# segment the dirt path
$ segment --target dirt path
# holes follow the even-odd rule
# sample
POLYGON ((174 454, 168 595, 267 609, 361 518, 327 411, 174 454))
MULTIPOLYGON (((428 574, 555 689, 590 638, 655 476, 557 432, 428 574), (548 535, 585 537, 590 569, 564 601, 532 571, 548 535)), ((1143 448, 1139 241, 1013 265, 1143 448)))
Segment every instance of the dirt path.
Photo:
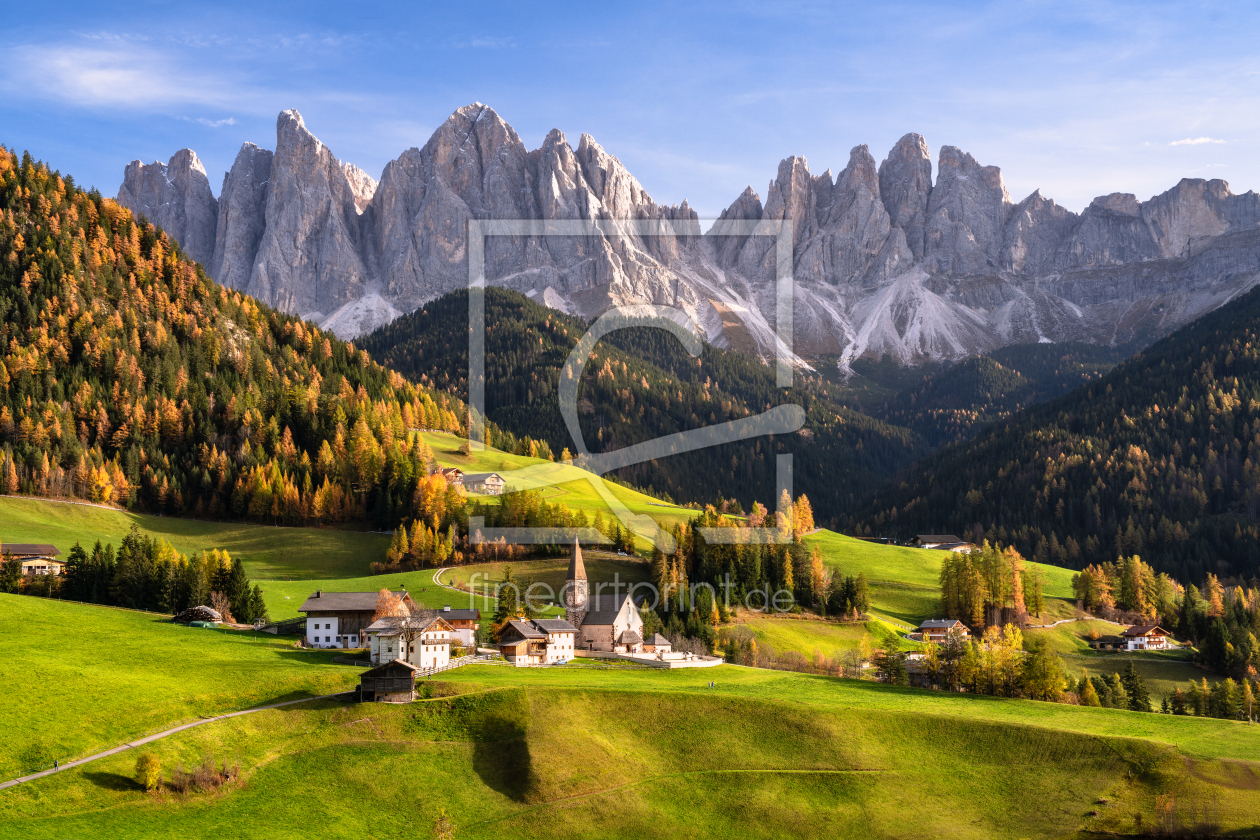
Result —
POLYGON ((327 699, 345 694, 345 691, 334 694, 324 695, 279 703, 224 714, 188 723, 162 731, 86 757, 63 763, 54 768, 0 783, 1 790, 44 777, 126 751, 199 726, 239 716, 317 700, 327 699))

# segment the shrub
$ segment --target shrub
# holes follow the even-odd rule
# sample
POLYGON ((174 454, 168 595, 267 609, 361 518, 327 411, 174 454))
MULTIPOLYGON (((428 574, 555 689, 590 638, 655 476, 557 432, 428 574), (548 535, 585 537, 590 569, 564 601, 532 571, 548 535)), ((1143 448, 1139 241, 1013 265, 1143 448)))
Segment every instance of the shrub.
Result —
POLYGON ((152 753, 143 753, 137 757, 135 770, 137 781, 147 790, 154 790, 160 787, 162 783, 162 772, 160 759, 152 753))

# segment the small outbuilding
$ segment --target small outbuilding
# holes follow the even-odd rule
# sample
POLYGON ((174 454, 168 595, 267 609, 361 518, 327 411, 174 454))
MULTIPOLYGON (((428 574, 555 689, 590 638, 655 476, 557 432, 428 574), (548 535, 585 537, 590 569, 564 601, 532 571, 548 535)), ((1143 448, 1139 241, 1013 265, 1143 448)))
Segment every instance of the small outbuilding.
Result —
POLYGON ((656 633, 643 643, 642 648, 643 652, 648 653, 667 653, 672 652, 672 643, 660 633, 656 633))
POLYGON ((393 660, 361 674, 361 679, 358 694, 361 702, 378 702, 409 703, 415 699, 415 678, 417 669, 408 662, 401 660, 393 660))

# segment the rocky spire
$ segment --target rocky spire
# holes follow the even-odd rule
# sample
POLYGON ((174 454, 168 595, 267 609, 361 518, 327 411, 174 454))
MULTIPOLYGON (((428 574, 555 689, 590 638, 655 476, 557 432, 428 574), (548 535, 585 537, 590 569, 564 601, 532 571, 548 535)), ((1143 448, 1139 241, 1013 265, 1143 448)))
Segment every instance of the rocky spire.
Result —
POLYGON ((363 240, 354 190, 337 158, 307 128, 297 110, 282 111, 277 120, 277 148, 272 163, 265 217, 266 225, 248 287, 248 293, 283 310, 318 319, 330 315, 345 304, 364 297, 370 279, 363 257, 363 240))
POLYGON ((930 151, 924 137, 916 133, 908 133, 897 142, 879 167, 878 174, 880 195, 891 219, 891 224, 902 229, 908 245, 916 260, 923 257, 924 229, 929 199, 932 187, 930 151))
POLYGON ((230 171, 225 174, 219 204, 219 212, 214 252, 210 267, 211 276, 218 282, 232 288, 243 289, 248 286, 254 263, 266 225, 265 215, 271 172, 273 153, 248 142, 241 147, 230 171))
POLYGON ((176 240, 187 255, 209 269, 214 251, 218 209, 218 204, 210 188, 205 169, 193 150, 185 148, 176 152, 165 165, 158 161, 146 165, 137 160, 127 166, 117 198, 118 203, 138 214, 142 214, 176 240))
POLYGON ((998 166, 981 166, 971 155, 953 146, 944 146, 940 151, 937 181, 929 199, 925 229, 924 259, 930 272, 969 276, 996 273, 1002 239, 1002 231, 1011 205, 998 166))

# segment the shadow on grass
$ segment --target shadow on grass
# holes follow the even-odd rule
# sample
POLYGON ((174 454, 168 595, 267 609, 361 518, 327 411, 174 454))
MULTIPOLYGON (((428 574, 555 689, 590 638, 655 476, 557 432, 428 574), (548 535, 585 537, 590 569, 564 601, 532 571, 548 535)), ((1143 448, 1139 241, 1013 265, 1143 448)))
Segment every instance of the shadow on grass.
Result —
POLYGON ((143 787, 133 778, 116 773, 96 771, 84 771, 83 777, 97 786, 107 790, 124 792, 135 791, 144 791, 143 787))
POLYGON ((535 785, 531 754, 524 720, 517 715, 491 712, 481 720, 478 727, 478 740, 474 741, 473 762, 474 770, 486 785, 516 802, 529 802, 535 785))

